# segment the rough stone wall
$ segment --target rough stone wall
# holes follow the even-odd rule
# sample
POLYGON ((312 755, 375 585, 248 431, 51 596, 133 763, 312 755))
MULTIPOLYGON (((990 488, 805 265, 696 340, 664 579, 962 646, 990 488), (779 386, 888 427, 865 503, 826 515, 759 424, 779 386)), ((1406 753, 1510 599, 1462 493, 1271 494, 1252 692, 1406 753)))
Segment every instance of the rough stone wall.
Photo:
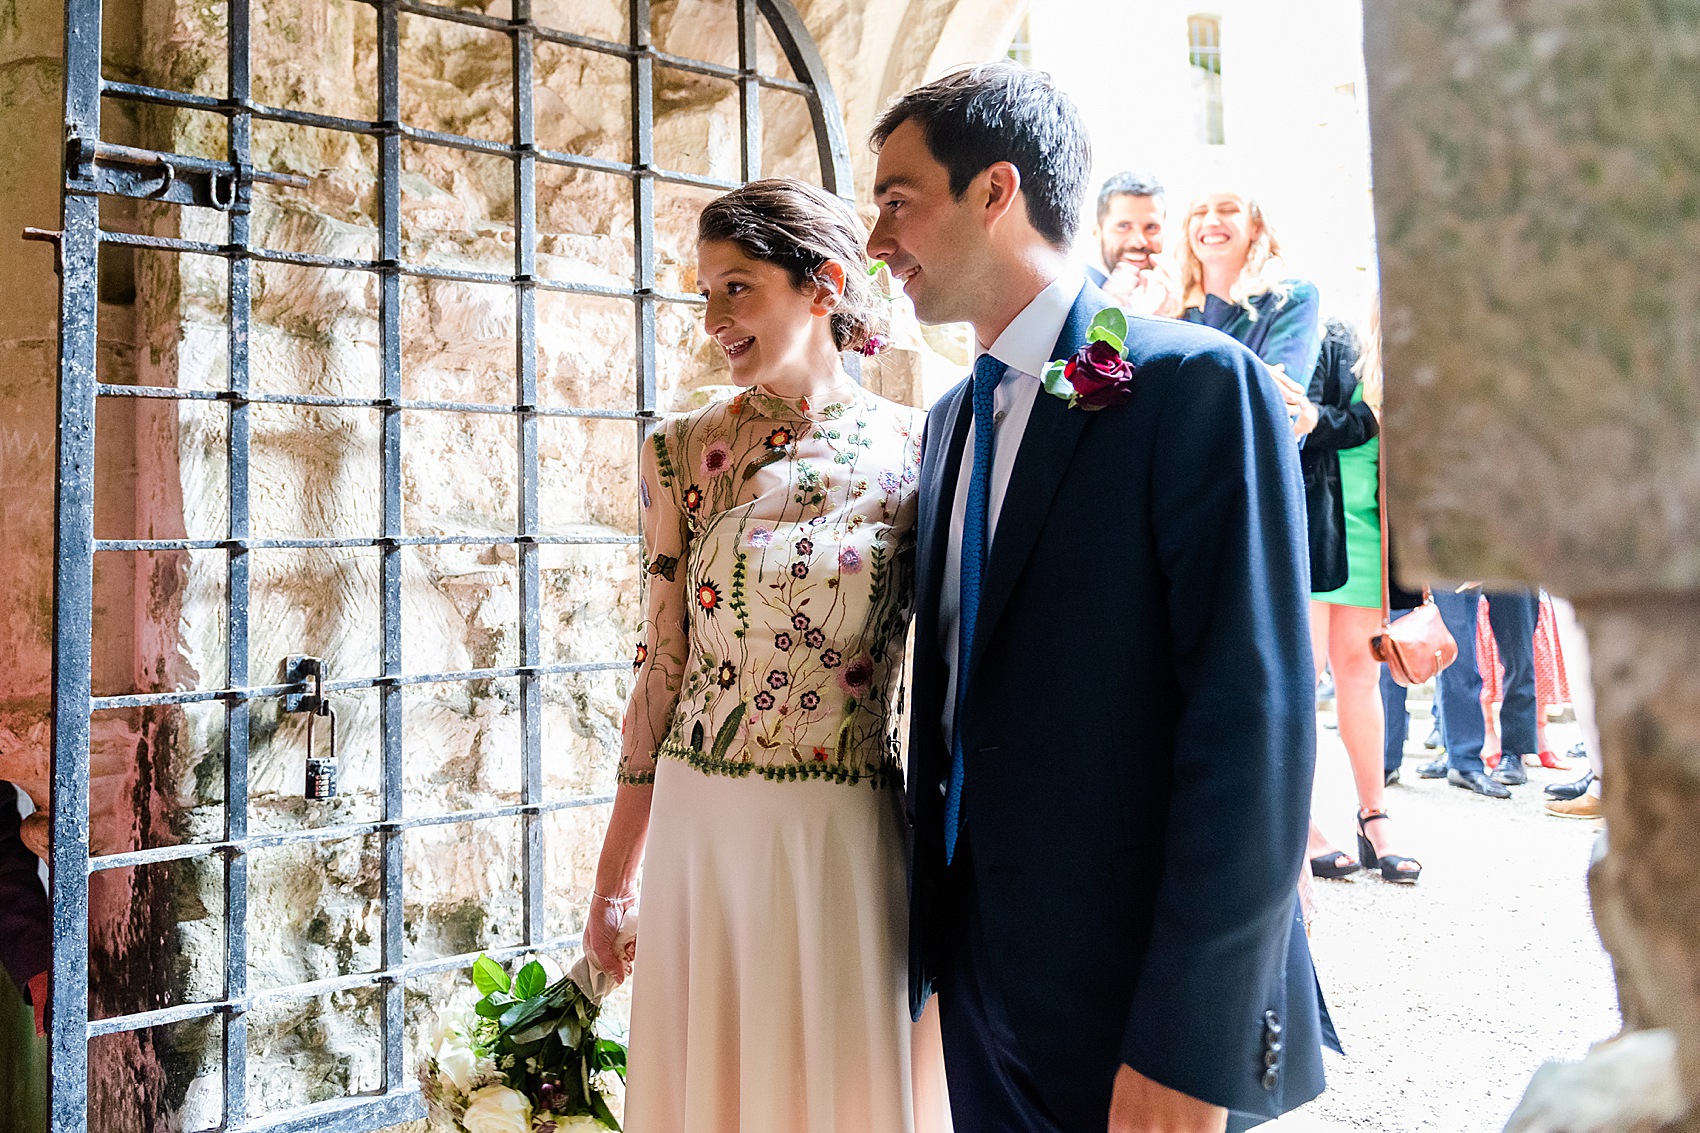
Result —
MULTIPOLYGON (((56 307, 50 248, 0 238, 11 300, 0 314, 0 544, 10 565, 0 643, 15 660, 0 672, 0 771, 46 806, 56 307)), ((91 892, 93 1010, 104 1016, 222 995, 223 871, 211 862, 101 873, 91 892)), ((221 836, 223 709, 217 705, 104 713, 94 721, 91 843, 96 854, 221 836)), ((99 538, 220 538, 226 522, 226 411, 219 403, 105 399, 100 406, 96 528, 99 538)), ((96 694, 221 686, 225 682, 223 553, 102 554, 96 570, 96 694)), ((354 838, 250 854, 250 983, 255 990, 376 969, 380 918, 377 839, 354 838)), ((102 261, 101 380, 206 390, 228 380, 224 261, 109 248, 102 261)), ((337 408, 252 407, 253 532, 259 537, 370 536, 380 524, 378 414, 337 408)), ((375 277, 260 263, 254 273, 251 387, 268 392, 375 397, 379 371, 375 277)), ((262 550, 252 556, 251 679, 269 683, 288 653, 323 655, 336 676, 372 675, 379 659, 376 551, 262 550)), ((413 815, 515 803, 520 779, 516 680, 411 686, 404 697, 405 807, 413 815)), ((406 841, 409 961, 520 941, 519 825, 502 821, 413 831, 406 841)), ((376 256, 376 150, 369 138, 260 122, 253 127, 256 166, 310 177, 309 189, 255 188, 254 244, 357 259, 376 256)), ((411 547, 404 556, 405 672, 452 671, 517 663, 517 588, 511 547, 411 547)), ((62 0, 15 0, 0 7, 0 233, 57 223, 62 0)), ((408 534, 498 536, 512 533, 517 504, 515 425, 505 417, 420 411, 405 415, 404 524, 408 534)), ((955 26, 952 51, 986 55, 1006 30, 986 25, 978 49, 948 0, 801 3, 846 111, 860 189, 873 161, 860 141, 883 100, 935 64, 922 41, 955 26)), ((350 0, 295 0, 254 6, 255 100, 352 118, 375 118, 375 13, 350 0)), ((262 1113, 379 1086, 376 997, 352 991, 251 1012, 250 1113, 262 1113)), ((404 286, 404 397, 475 402, 513 400, 515 308, 508 288, 410 279, 404 286)), ((512 176, 505 161, 403 143, 404 254, 411 261, 506 274, 513 264, 512 176)), ((219 1027, 196 1022, 97 1041, 91 1078, 95 1127, 116 1132, 217 1122, 219 1027)), ((252 710, 250 826, 258 832, 373 820, 380 774, 375 696, 339 695, 341 797, 325 805, 300 799, 305 725, 262 699, 252 710)), ((403 117, 412 125, 499 140, 511 137, 509 40, 489 32, 403 17, 403 117)), ((625 657, 639 621, 640 575, 632 547, 546 547, 542 556, 544 663, 625 657)), ((625 422, 546 419, 540 425, 542 524, 549 533, 632 533, 637 428, 625 422)), ((106 76, 222 96, 225 70, 223 6, 191 0, 107 0, 106 76)), ((630 304, 542 293, 537 304, 541 404, 625 408, 634 403, 630 304)), ((538 272, 546 277, 627 286, 634 265, 630 192, 624 179, 539 167, 538 272)), ((540 145, 620 160, 629 158, 629 92, 618 60, 540 45, 536 105, 540 145)), ((546 798, 610 791, 626 680, 615 674, 543 681, 546 798)), ((735 179, 740 161, 732 85, 657 68, 657 163, 735 179)), ((548 936, 575 932, 606 808, 564 811, 547 820, 548 936)), ((657 330, 662 406, 682 408, 726 381, 691 308, 661 307, 657 330)), ((225 149, 223 118, 105 101, 104 139, 218 159, 225 149)), ((735 38, 729 0, 656 0, 655 43, 670 53, 734 62, 735 38)), ((663 186, 657 192, 657 285, 692 291, 695 213, 712 194, 663 186)), ((794 95, 765 94, 763 171, 817 177, 806 108, 794 95)), ((102 211, 108 228, 223 242, 225 217, 212 211, 113 200, 102 211)), ((923 369, 949 366, 900 310, 897 350, 867 366, 866 381, 890 397, 918 400, 923 369)), ((603 39, 625 37, 624 5, 610 0, 537 0, 537 18, 603 39)), ((451 976, 409 986, 411 1023, 459 993, 451 976)), ((787 73, 771 39, 764 39, 764 66, 787 73)), ((503 0, 459 4, 506 16, 503 0)))
MULTIPOLYGON (((1408 576, 1541 583, 1573 599, 1592 641, 1610 842, 1593 875, 1596 918, 1617 967, 1625 1017, 1631 1028, 1668 1028, 1678 1039, 1681 1089, 1695 1105, 1700 1074, 1700 847, 1694 818, 1700 799, 1700 687, 1691 658, 1700 630, 1700 397, 1695 364, 1700 352, 1700 167, 1692 137, 1699 106, 1700 16, 1691 5, 1651 5, 1593 0, 1486 0, 1457 4, 1370 0, 1365 9, 1386 343, 1389 500, 1408 576)), ((1577 1075, 1573 1113, 1599 1112, 1585 1073, 1577 1075)), ((1694 1111, 1680 1128, 1700 1128, 1694 1111)))

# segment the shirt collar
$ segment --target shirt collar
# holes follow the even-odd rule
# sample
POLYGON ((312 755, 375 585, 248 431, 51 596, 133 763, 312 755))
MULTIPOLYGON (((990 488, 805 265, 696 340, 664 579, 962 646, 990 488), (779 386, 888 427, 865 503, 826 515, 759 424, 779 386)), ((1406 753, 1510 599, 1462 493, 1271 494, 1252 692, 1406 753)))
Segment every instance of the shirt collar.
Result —
POLYGON ((1015 317, 989 349, 981 348, 976 355, 990 353, 1015 371, 1038 377, 1050 361, 1053 350, 1085 281, 1083 270, 1072 262, 1015 317))

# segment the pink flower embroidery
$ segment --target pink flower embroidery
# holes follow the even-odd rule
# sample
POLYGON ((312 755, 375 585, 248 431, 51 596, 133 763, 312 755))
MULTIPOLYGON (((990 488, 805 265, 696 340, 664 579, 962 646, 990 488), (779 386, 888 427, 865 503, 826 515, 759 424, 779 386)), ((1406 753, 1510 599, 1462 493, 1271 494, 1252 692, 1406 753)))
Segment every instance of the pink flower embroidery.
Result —
POLYGON ((845 546, 839 551, 838 560, 841 573, 848 574, 858 573, 862 567, 862 561, 860 555, 853 547, 845 546))
POLYGON ((871 690, 874 668, 872 660, 867 655, 860 655, 849 662, 838 676, 838 684, 848 693, 857 697, 864 696, 871 690))
POLYGON ((773 539, 773 530, 763 527, 757 527, 750 530, 748 537, 749 544, 753 547, 764 548, 770 545, 773 539))
POLYGON ((717 441, 706 446, 701 456, 700 467, 704 476, 711 477, 722 475, 731 468, 732 461, 730 449, 726 443, 717 441))

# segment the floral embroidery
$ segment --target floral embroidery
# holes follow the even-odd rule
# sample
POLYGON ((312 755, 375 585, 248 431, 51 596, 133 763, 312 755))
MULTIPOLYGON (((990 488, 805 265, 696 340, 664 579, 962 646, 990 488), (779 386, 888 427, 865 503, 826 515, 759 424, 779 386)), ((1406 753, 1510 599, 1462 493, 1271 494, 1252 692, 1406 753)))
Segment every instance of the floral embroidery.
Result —
POLYGON ((839 684, 847 692, 857 696, 865 695, 871 686, 873 675, 873 662, 868 656, 859 656, 851 661, 843 670, 839 677, 839 684))
POLYGON ((637 645, 633 661, 632 663, 634 670, 641 668, 648 658, 649 654, 649 650, 647 644, 640 641, 637 645))
POLYGON ((639 478, 639 492, 641 505, 646 510, 652 507, 652 498, 647 479, 639 478))
POLYGON ((684 634, 665 641, 652 628, 637 652, 640 687, 665 690, 675 698, 648 730, 633 730, 619 774, 621 783, 652 779, 649 756, 677 757, 702 772, 783 781, 807 778, 890 787, 901 782, 891 743, 896 682, 900 679, 911 589, 909 548, 913 545, 920 414, 858 389, 840 402, 814 408, 754 391, 663 422, 650 436, 657 473, 639 490, 678 521, 651 525, 645 571, 652 587, 671 581, 682 593, 684 634))
POLYGON ((732 462, 730 447, 724 442, 714 442, 704 447, 700 463, 702 474, 706 477, 715 477, 723 474, 731 468, 732 462))

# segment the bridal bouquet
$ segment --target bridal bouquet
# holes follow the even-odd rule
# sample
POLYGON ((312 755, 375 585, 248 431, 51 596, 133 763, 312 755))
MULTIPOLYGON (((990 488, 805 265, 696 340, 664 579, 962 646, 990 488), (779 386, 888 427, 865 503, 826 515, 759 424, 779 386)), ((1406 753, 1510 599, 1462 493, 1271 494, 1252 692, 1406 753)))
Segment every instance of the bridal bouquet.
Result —
POLYGON ((473 984, 482 995, 472 1015, 442 1020, 432 1048, 420 1062, 419 1075, 432 1129, 438 1133, 593 1133, 621 1129, 615 1110, 622 1107, 626 1051, 624 1045, 595 1032, 600 1001, 613 982, 582 957, 568 975, 551 984, 542 964, 533 959, 512 975, 492 959, 481 955, 472 968, 473 984))

